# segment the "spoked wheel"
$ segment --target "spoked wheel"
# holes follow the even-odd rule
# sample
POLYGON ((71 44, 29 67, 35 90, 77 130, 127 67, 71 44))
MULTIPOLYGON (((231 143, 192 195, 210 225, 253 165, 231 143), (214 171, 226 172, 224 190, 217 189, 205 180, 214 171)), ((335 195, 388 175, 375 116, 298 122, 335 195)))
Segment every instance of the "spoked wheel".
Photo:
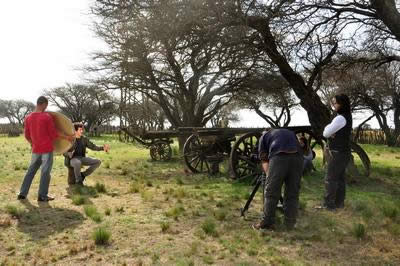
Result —
POLYGON ((184 145, 184 159, 187 166, 193 173, 204 173, 209 171, 210 167, 206 159, 207 154, 211 156, 212 146, 206 144, 202 142, 198 135, 192 134, 186 141, 184 145))
POLYGON ((230 166, 232 173, 232 178, 238 180, 242 180, 246 179, 253 180, 257 177, 262 173, 258 156, 258 141, 261 136, 261 132, 251 132, 242 136, 235 142, 231 151, 230 158, 230 166))
POLYGON ((172 154, 172 150, 170 144, 166 141, 156 141, 155 143, 150 146, 150 155, 153 160, 158 161, 167 161, 171 159, 172 154))

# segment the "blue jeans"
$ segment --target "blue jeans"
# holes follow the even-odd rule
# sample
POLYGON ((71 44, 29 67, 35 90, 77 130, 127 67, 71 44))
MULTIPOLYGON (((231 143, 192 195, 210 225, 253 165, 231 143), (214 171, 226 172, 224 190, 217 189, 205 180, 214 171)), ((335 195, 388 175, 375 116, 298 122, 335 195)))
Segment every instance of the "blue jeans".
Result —
POLYGON ((41 166, 41 175, 39 189, 38 193, 38 197, 46 198, 48 194, 49 185, 51 177, 50 173, 52 169, 53 161, 53 151, 48 153, 41 153, 43 154, 36 153, 32 153, 32 157, 30 165, 22 183, 21 188, 19 194, 26 197, 29 191, 31 184, 36 173, 41 166))

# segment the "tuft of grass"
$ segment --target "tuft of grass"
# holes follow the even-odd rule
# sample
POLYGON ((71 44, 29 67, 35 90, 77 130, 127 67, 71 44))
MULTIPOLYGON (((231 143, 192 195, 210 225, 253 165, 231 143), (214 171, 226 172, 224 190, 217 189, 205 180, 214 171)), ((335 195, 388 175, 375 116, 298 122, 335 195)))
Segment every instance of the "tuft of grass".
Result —
POLYGON ((142 187, 142 185, 141 184, 137 182, 134 182, 130 184, 129 192, 132 193, 139 193, 141 191, 142 187))
POLYGON ((106 216, 110 216, 111 214, 111 208, 106 208, 105 210, 105 214, 106 216))
POLYGON ((170 227, 170 223, 167 221, 162 221, 160 224, 161 230, 163 233, 167 232, 170 227))
POLYGON ((178 220, 179 216, 183 214, 185 211, 184 207, 180 205, 177 206, 172 208, 168 210, 165 214, 167 217, 171 217, 175 219, 176 220, 178 220))
POLYGON ((181 177, 177 177, 176 179, 176 183, 179 185, 183 185, 184 183, 181 177))
POLYGON ((181 187, 178 188, 178 189, 174 191, 173 196, 178 199, 181 199, 186 197, 187 195, 187 193, 185 189, 181 187))
POLYGON ((102 183, 96 182, 95 187, 96 191, 99 193, 106 193, 106 188, 104 184, 102 183))
POLYGON ((106 228, 102 227, 97 227, 99 228, 96 228, 93 234, 93 238, 96 245, 105 245, 109 244, 109 241, 111 237, 111 232, 109 232, 106 228))
POLYGON ((5 207, 5 211, 13 217, 17 218, 21 218, 24 213, 24 210, 14 205, 8 204, 5 207))
POLYGON ((228 212, 224 209, 219 209, 215 211, 214 214, 215 218, 219 221, 224 221, 226 218, 228 212))
POLYGON ((98 223, 100 223, 102 220, 102 216, 98 212, 96 207, 92 205, 85 205, 84 207, 84 211, 86 215, 92 219, 94 221, 98 223))
POLYGON ((216 229, 216 225, 215 221, 211 218, 207 218, 203 223, 201 226, 202 230, 208 235, 215 237, 219 236, 218 235, 218 233, 216 229))
POLYGON ((394 206, 390 204, 383 204, 382 207, 382 212, 384 216, 388 218, 395 219, 398 215, 398 209, 394 206))
POLYGON ((121 213, 121 214, 125 212, 124 207, 122 206, 120 207, 116 207, 115 210, 116 212, 121 213))
POLYGON ((364 224, 358 223, 354 223, 352 229, 352 234, 358 239, 364 239, 366 235, 366 228, 364 224))
POLYGON ((86 198, 84 196, 80 195, 73 195, 72 198, 72 203, 75 205, 81 205, 85 204, 86 200, 86 198))
POLYGON ((142 196, 143 201, 148 202, 152 201, 154 197, 154 193, 151 191, 147 190, 143 190, 140 192, 141 198, 142 196))

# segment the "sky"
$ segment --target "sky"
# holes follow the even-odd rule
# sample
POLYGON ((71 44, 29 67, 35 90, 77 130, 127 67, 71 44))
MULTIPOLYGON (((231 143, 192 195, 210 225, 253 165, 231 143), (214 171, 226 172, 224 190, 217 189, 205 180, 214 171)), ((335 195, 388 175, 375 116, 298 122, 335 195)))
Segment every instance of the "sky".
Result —
POLYGON ((73 83, 83 80, 82 73, 75 70, 90 62, 90 53, 102 47, 101 41, 95 38, 91 28, 91 19, 89 15, 89 0, 43 0, 37 1, 25 0, 17 1, 2 1, 0 12, 0 32, 1 36, 0 49, 0 99, 22 99, 34 102, 44 89, 60 86, 63 86, 66 82, 73 83))
MULTIPOLYGON (((95 51, 104 48, 104 44, 95 35, 91 28, 90 5, 93 0, 41 0, 37 1, 27 0, 2 1, 0 12, 0 33, 1 37, 0 48, 0 99, 7 100, 23 99, 34 103, 41 94, 43 90, 65 85, 65 83, 75 83, 84 82, 85 76, 78 69, 90 63, 90 54, 95 51)), ((253 112, 244 111, 240 113, 240 121, 232 126, 251 127, 262 127, 266 126, 264 121, 253 112)), ((305 111, 296 111, 293 116, 293 125, 309 125, 305 111)), ((354 126, 362 121, 355 115, 354 126)))

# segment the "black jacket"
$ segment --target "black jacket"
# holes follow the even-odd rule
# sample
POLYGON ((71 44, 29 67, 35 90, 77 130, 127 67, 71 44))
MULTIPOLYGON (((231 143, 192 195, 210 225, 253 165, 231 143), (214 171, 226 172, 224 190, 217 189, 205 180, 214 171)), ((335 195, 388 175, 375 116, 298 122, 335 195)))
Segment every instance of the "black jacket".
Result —
MULTIPOLYGON (((101 151, 105 149, 104 148, 96 145, 90 141, 87 137, 83 136, 81 136, 81 139, 83 147, 83 157, 85 157, 86 153, 86 148, 97 151, 101 151)), ((64 165, 69 167, 70 165, 70 160, 74 157, 74 153, 78 142, 74 141, 72 146, 67 152, 63 154, 65 158, 64 163, 64 165)))

